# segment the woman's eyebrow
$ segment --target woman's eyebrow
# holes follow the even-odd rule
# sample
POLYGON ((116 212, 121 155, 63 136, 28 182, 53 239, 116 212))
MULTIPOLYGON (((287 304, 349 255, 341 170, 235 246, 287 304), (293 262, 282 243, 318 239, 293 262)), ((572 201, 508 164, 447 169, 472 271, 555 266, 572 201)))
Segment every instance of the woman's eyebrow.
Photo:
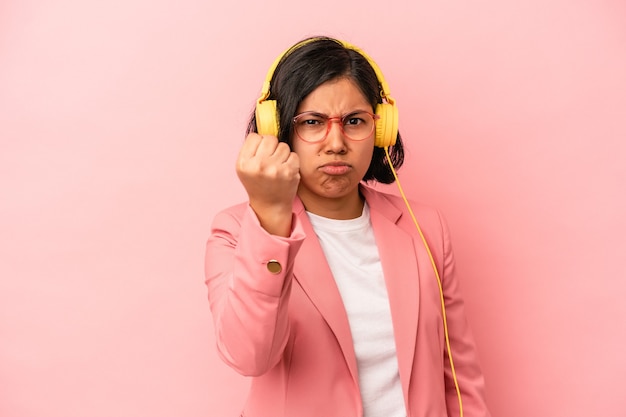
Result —
POLYGON ((315 111, 309 110, 308 111, 304 111, 296 114, 296 116, 297 116, 305 114, 317 116, 324 117, 328 118, 329 116, 327 114, 315 111))
POLYGON ((295 115, 298 116, 304 114, 308 114, 323 117, 329 118, 332 117, 344 117, 358 113, 369 113, 372 111, 368 110, 360 109, 354 109, 356 110, 351 110, 338 116, 331 116, 325 113, 320 112, 312 110, 304 111, 297 114, 295 115))

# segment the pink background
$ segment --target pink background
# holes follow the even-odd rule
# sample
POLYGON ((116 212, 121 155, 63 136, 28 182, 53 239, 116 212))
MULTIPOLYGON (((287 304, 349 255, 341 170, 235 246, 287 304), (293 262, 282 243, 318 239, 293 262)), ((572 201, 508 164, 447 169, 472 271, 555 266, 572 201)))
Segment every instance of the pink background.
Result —
POLYGON ((409 150, 401 176, 408 195, 442 209, 451 224, 467 304, 488 385, 488 398, 494 417, 623 416, 626 330, 626 238, 626 4, 621 0, 573 0, 389 2, 348 0, 307 3, 280 0, 245 2, 114 0, 108 2, 15 0, 0 2, 0 417, 172 417, 238 416, 248 383, 220 362, 216 355, 203 278, 203 250, 211 219, 216 211, 245 197, 232 169, 248 116, 270 63, 284 48, 307 35, 334 35, 364 48, 380 64, 400 108, 400 127, 409 150))

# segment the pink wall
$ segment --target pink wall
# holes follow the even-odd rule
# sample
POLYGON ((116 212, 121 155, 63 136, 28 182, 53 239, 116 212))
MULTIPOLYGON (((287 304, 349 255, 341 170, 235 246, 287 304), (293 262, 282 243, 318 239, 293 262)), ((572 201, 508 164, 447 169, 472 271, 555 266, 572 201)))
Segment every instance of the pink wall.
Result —
POLYGON ((409 151, 401 176, 408 194, 443 209, 452 227, 467 302, 488 383, 488 394, 494 417, 624 416, 625 328, 626 230, 626 7, 624 1, 502 0, 388 3, 384 8, 379 1, 321 1, 312 6, 291 1, 227 2, 217 7, 209 1, 117 0, 106 2, 20 0, 0 3, 0 417, 236 416, 248 382, 221 364, 215 352, 202 273, 204 242, 215 211, 244 197, 232 168, 247 118, 269 64, 286 46, 310 34, 330 34, 362 46, 383 68, 400 109, 401 126, 409 151))

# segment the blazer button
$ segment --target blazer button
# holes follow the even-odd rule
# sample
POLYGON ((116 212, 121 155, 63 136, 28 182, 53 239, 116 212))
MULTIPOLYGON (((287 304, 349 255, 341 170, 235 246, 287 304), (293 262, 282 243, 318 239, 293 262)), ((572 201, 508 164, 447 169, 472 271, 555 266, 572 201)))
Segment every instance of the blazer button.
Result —
POLYGON ((282 267, 278 260, 269 260, 267 264, 267 268, 270 273, 274 274, 278 274, 282 271, 282 267))

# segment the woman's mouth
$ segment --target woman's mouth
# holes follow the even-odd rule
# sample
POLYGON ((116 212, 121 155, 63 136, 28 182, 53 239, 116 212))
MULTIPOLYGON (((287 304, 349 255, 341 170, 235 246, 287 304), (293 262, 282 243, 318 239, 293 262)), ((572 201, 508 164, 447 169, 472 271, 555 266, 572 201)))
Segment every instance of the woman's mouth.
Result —
POLYGON ((350 165, 344 162, 331 162, 321 166, 319 170, 328 175, 343 175, 350 171, 352 168, 350 165))

